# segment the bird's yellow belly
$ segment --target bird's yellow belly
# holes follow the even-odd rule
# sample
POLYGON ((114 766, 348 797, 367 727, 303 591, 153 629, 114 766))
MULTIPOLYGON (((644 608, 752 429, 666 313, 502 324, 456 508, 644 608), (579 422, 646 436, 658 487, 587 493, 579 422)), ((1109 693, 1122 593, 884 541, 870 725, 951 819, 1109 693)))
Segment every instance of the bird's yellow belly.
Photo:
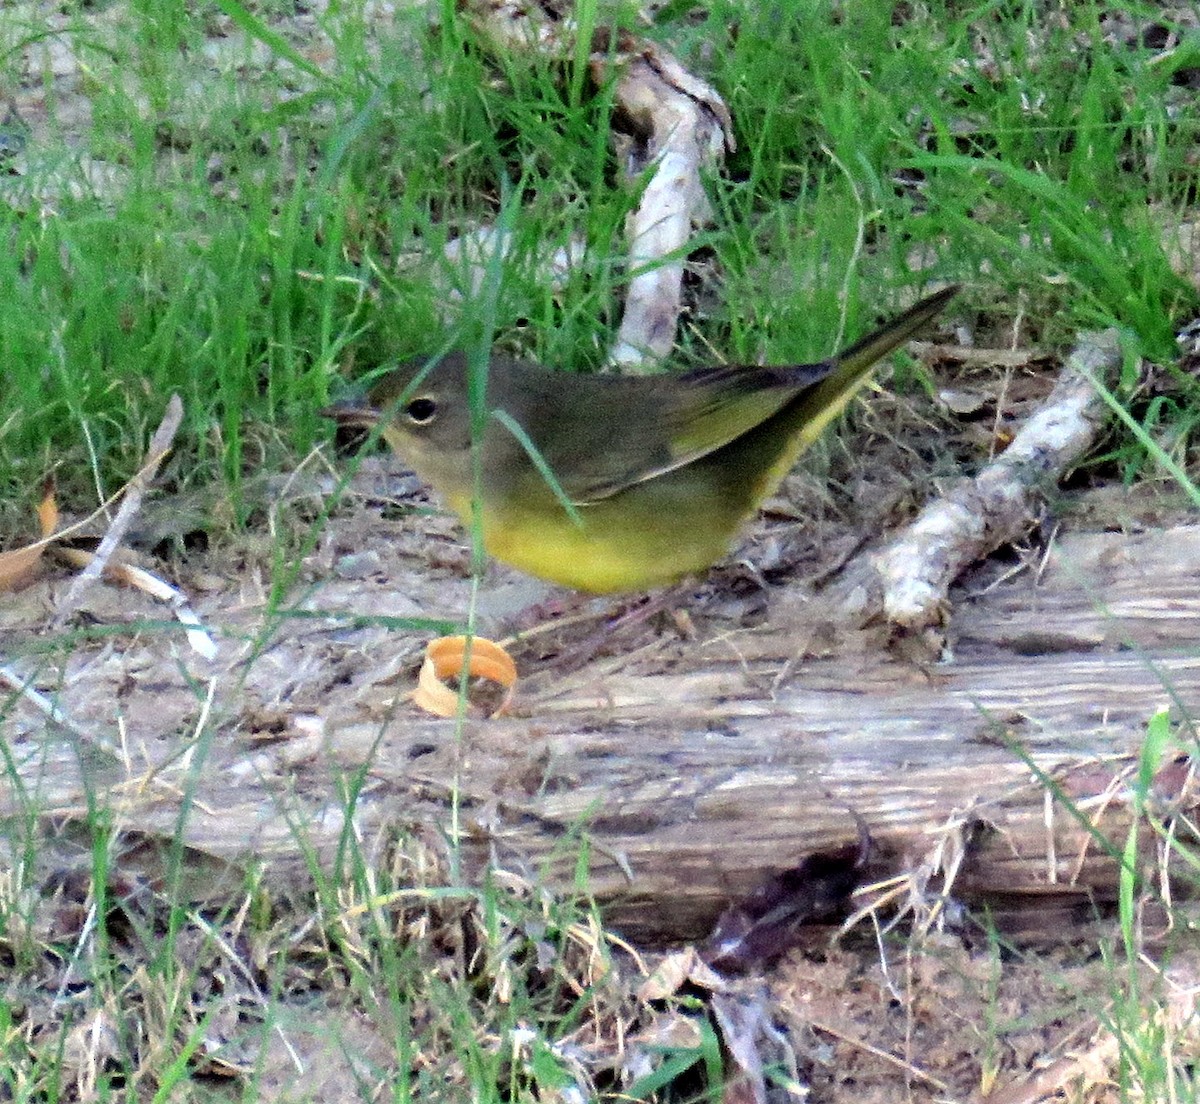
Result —
MULTIPOLYGON (((501 490, 493 487, 483 493, 482 525, 484 547, 497 559, 530 574, 564 586, 596 594, 642 591, 701 573, 724 556, 742 524, 752 514, 774 476, 758 456, 745 459, 721 449, 700 460, 577 508, 580 524, 573 520, 536 473, 501 490)), ((464 496, 450 496, 448 503, 469 527, 472 518, 471 499, 464 496)))
POLYGON ((726 552, 734 526, 706 525, 699 531, 667 513, 649 517, 626 502, 619 506, 607 501, 580 508, 583 525, 577 525, 557 503, 545 512, 516 509, 483 512, 484 546, 493 557, 528 573, 562 585, 597 594, 636 591, 672 583, 688 575, 702 572, 726 552))
POLYGON ((724 540, 714 547, 708 542, 663 542, 661 533, 648 534, 626 529, 614 534, 602 531, 586 519, 582 529, 568 520, 548 525, 543 518, 521 525, 484 522, 484 542, 488 552, 498 559, 528 573, 562 585, 597 594, 641 590, 672 583, 688 575, 702 571, 725 552, 724 540))

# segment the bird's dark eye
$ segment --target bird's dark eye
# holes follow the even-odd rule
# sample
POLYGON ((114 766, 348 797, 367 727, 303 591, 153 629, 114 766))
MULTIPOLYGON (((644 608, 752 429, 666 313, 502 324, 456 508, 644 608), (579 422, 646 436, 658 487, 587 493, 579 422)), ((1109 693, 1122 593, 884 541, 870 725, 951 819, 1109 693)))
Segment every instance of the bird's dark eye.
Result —
POLYGON ((413 423, 420 425, 425 425, 431 422, 436 416, 438 409, 436 401, 428 397, 418 397, 410 402, 405 409, 406 413, 413 423))

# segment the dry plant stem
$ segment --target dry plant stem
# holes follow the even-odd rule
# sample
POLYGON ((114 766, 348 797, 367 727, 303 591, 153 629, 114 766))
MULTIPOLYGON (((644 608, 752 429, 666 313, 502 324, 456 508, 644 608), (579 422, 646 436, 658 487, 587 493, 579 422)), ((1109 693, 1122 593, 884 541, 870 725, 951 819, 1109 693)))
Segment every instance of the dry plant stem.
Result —
POLYGON ((91 561, 74 581, 66 594, 52 623, 52 629, 60 629, 79 603, 84 592, 100 576, 119 545, 137 513, 146 490, 156 474, 159 466, 169 450, 182 419, 183 409, 178 394, 173 394, 168 402, 166 412, 151 441, 146 460, 138 474, 130 483, 116 515, 91 561))
MULTIPOLYGON (((210 661, 216 656, 217 645, 204 627, 184 593, 147 571, 130 564, 118 562, 107 564, 104 569, 104 577, 114 582, 135 588, 170 606, 176 618, 185 628, 187 640, 194 651, 210 661)), ((53 554, 60 561, 72 567, 86 569, 97 560, 97 554, 74 548, 54 548, 53 554)))
POLYGON ((4 687, 23 697, 53 722, 77 734, 63 712, 48 699, 31 685, 32 680, 24 678, 9 666, 0 665, 0 687, 4 687))
POLYGON ((810 1025, 814 1030, 827 1034, 855 1048, 872 1055, 903 1071, 908 1075, 930 1086, 939 1092, 947 1093, 951 1090, 946 1083, 919 1067, 897 1056, 870 1044, 856 1035, 847 1032, 830 1023, 811 1019, 810 1025))
MULTIPOLYGON (((614 105, 632 133, 621 152, 626 176, 632 181, 650 172, 640 203, 628 222, 630 280, 621 327, 609 360, 614 366, 634 370, 665 357, 672 349, 680 309, 684 251, 694 225, 705 224, 712 215, 702 183, 702 172, 719 170, 726 150, 734 150, 731 119, 726 105, 714 89, 690 73, 671 55, 653 43, 622 33, 610 53, 608 31, 597 30, 589 60, 594 83, 604 85, 612 64, 622 71, 615 88, 614 105)), ((573 59, 577 26, 558 5, 472 0, 467 9, 476 26, 501 48, 537 52, 561 62, 573 59)))
POLYGON ((1059 478, 1093 445, 1108 412, 1089 381, 1092 375, 1103 378, 1121 363, 1116 331, 1083 335, 1067 361, 1062 375, 1043 407, 1026 422, 1005 452, 976 476, 925 508, 898 538, 872 557, 872 568, 877 578, 877 598, 855 612, 861 624, 882 612, 890 622, 912 631, 938 624, 943 618, 949 588, 965 567, 1025 533, 1032 523, 1041 489, 1059 478))
POLYGON ((7 688, 44 714, 49 721, 69 734, 80 743, 96 749, 116 763, 122 761, 119 751, 106 740, 82 729, 73 722, 67 714, 32 686, 32 679, 23 677, 10 666, 0 664, 0 688, 7 688))
POLYGON ((955 345, 930 341, 913 340, 908 343, 908 351, 917 359, 937 357, 968 366, 990 368, 1020 368, 1047 359, 1047 354, 1035 348, 1009 349, 955 345))

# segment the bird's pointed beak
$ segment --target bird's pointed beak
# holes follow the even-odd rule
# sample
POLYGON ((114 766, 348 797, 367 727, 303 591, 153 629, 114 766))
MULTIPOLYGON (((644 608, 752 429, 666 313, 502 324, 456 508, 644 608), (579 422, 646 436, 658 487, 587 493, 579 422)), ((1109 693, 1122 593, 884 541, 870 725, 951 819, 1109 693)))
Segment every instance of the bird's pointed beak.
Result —
POLYGON ((381 411, 367 400, 364 395, 347 397, 321 409, 318 413, 323 417, 330 418, 340 426, 370 428, 378 422, 381 416, 381 411))

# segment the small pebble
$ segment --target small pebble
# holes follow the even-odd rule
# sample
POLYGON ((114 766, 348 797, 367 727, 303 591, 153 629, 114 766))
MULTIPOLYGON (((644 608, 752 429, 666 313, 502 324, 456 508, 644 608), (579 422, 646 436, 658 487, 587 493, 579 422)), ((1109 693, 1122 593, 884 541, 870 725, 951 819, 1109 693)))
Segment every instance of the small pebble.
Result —
POLYGON ((383 569, 382 559, 379 553, 373 549, 361 552, 348 554, 340 557, 336 560, 333 569, 335 574, 342 579, 359 580, 381 573, 383 569))

